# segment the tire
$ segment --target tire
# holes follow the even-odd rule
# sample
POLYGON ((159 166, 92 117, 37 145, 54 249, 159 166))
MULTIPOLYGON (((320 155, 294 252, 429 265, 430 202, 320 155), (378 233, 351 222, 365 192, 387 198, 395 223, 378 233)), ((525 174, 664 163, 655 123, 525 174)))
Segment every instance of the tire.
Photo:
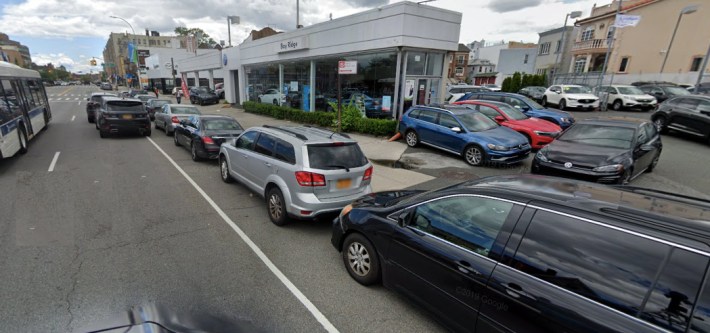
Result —
POLYGON ((267 205, 267 212, 272 223, 278 226, 283 226, 288 223, 288 218, 286 209, 285 204, 282 193, 280 189, 276 187, 272 187, 268 192, 266 197, 267 205))
POLYGON ((420 140, 417 133, 413 130, 408 130, 405 134, 405 141, 409 147, 416 147, 420 142, 420 140))
POLYGON ((618 184, 621 185, 627 185, 629 184, 633 173, 633 169, 629 169, 625 170, 621 177, 619 179, 618 184))
POLYGON ((20 146, 20 147, 18 151, 19 154, 25 154, 28 150, 28 140, 26 132, 24 128, 24 125, 20 124, 18 127, 18 138, 20 146))
POLYGON ((621 100, 615 100, 612 105, 612 109, 616 111, 621 111, 623 107, 623 104, 621 100))
POLYGON ((152 132, 151 129, 147 129, 149 130, 143 132, 143 136, 147 137, 151 136, 152 132))
POLYGON ((200 161, 201 159, 197 153, 196 146, 193 141, 190 145, 191 159, 196 162, 200 161))
POLYGON ((541 101, 542 106, 547 107, 548 105, 546 96, 544 96, 541 101))
POLYGON ((108 134, 104 131, 100 129, 99 128, 99 133, 101 138, 104 139, 102 138, 107 138, 108 136, 108 134))
POLYGON ((94 123, 93 119, 91 117, 87 116, 87 119, 88 123, 94 123))
POLYGON ((174 131, 172 132, 169 131, 167 127, 167 124, 164 128, 165 134, 166 136, 170 136, 174 134, 174 131))
POLYGON ((228 183, 232 183, 234 180, 230 174, 229 173, 229 168, 227 160, 224 156, 220 156, 219 160, 220 168, 220 176, 223 182, 228 183))
POLYGON ((486 154, 484 150, 480 146, 476 145, 468 145, 464 150, 463 157, 466 162, 467 163, 474 166, 481 166, 486 159, 486 154))
POLYGON ((664 134, 668 133, 667 123, 667 119, 663 116, 658 116, 653 120, 654 124, 659 132, 662 134, 664 134))
POLYGON ((658 162, 660 158, 661 153, 659 152, 654 158, 651 163, 645 171, 646 173, 650 173, 653 172, 653 171, 657 165, 658 162))
POLYGON ((558 106, 560 110, 564 111, 566 107, 566 101, 563 99, 562 98, 559 102, 559 106, 558 106))
POLYGON ((178 140, 178 135, 173 134, 175 135, 173 135, 174 141, 174 145, 177 146, 181 146, 181 145, 178 140))
POLYGON ((342 255, 343 262, 350 276, 359 283, 366 286, 379 282, 381 277, 379 259, 376 250, 369 240, 359 233, 352 233, 346 237, 343 244, 342 255))
POLYGON ((200 99, 199 101, 198 99, 198 105, 203 106, 204 105, 204 101, 200 99))
POLYGON ((273 102, 274 105, 278 105, 278 103, 277 99, 274 99, 273 102))

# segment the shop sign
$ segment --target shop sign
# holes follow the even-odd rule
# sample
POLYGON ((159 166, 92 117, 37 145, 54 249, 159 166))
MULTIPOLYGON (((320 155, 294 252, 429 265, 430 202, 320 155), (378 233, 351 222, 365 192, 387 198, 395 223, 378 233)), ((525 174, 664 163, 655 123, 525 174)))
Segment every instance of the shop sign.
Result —
POLYGON ((149 57, 150 55, 150 51, 148 50, 137 50, 137 55, 140 57, 149 57))
POLYGON ((300 37, 296 37, 281 41, 277 43, 277 53, 281 53, 302 50, 309 48, 308 43, 308 36, 302 36, 300 37))
POLYGON ((357 61, 339 61, 338 72, 338 74, 357 74, 357 61))

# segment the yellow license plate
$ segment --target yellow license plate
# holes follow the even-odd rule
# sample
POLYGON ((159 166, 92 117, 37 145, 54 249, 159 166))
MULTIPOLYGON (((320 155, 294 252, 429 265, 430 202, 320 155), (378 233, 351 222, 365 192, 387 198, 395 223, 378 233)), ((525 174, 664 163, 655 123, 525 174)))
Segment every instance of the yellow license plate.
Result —
POLYGON ((131 119, 134 117, 130 114, 124 114, 123 116, 122 114, 122 119, 131 119))
POLYGON ((336 188, 338 189, 342 189, 351 187, 352 183, 352 179, 348 179, 350 178, 346 179, 341 179, 337 180, 336 184, 336 188))

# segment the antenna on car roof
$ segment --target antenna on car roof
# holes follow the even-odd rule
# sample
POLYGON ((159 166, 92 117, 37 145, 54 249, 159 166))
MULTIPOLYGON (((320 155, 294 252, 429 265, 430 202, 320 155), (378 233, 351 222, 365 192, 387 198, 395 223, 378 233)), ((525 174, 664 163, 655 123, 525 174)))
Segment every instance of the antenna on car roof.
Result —
POLYGON ((343 137, 350 139, 351 137, 348 135, 344 133, 340 133, 326 128, 310 125, 305 124, 303 127, 311 128, 329 132, 331 132, 329 139, 331 139, 333 135, 337 134, 343 137))
POLYGON ((263 125, 264 128, 274 129, 288 133, 302 140, 308 140, 308 138, 302 134, 298 133, 295 132, 281 127, 268 125, 263 125))

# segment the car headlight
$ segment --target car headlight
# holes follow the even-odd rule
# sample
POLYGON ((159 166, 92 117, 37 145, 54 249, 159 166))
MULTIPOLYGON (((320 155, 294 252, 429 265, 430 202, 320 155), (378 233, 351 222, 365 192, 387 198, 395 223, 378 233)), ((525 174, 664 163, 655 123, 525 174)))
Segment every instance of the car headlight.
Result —
POLYGON ((547 157, 545 155, 547 151, 547 149, 543 148, 536 153, 535 158, 543 162, 547 162, 549 161, 547 157))
POLYGON ((567 99, 572 101, 576 101, 579 99, 575 98, 568 97, 567 99))
POLYGON ((488 145, 487 143, 487 147, 492 150, 503 151, 507 151, 511 148, 500 145, 497 145, 489 143, 488 145))
POLYGON ((561 117, 560 120, 560 121, 564 123, 569 122, 569 119, 565 117, 561 117))
POLYGON ((597 167, 593 169, 593 171, 598 172, 606 172, 623 171, 624 168, 622 164, 612 164, 614 165, 609 165, 597 167))

